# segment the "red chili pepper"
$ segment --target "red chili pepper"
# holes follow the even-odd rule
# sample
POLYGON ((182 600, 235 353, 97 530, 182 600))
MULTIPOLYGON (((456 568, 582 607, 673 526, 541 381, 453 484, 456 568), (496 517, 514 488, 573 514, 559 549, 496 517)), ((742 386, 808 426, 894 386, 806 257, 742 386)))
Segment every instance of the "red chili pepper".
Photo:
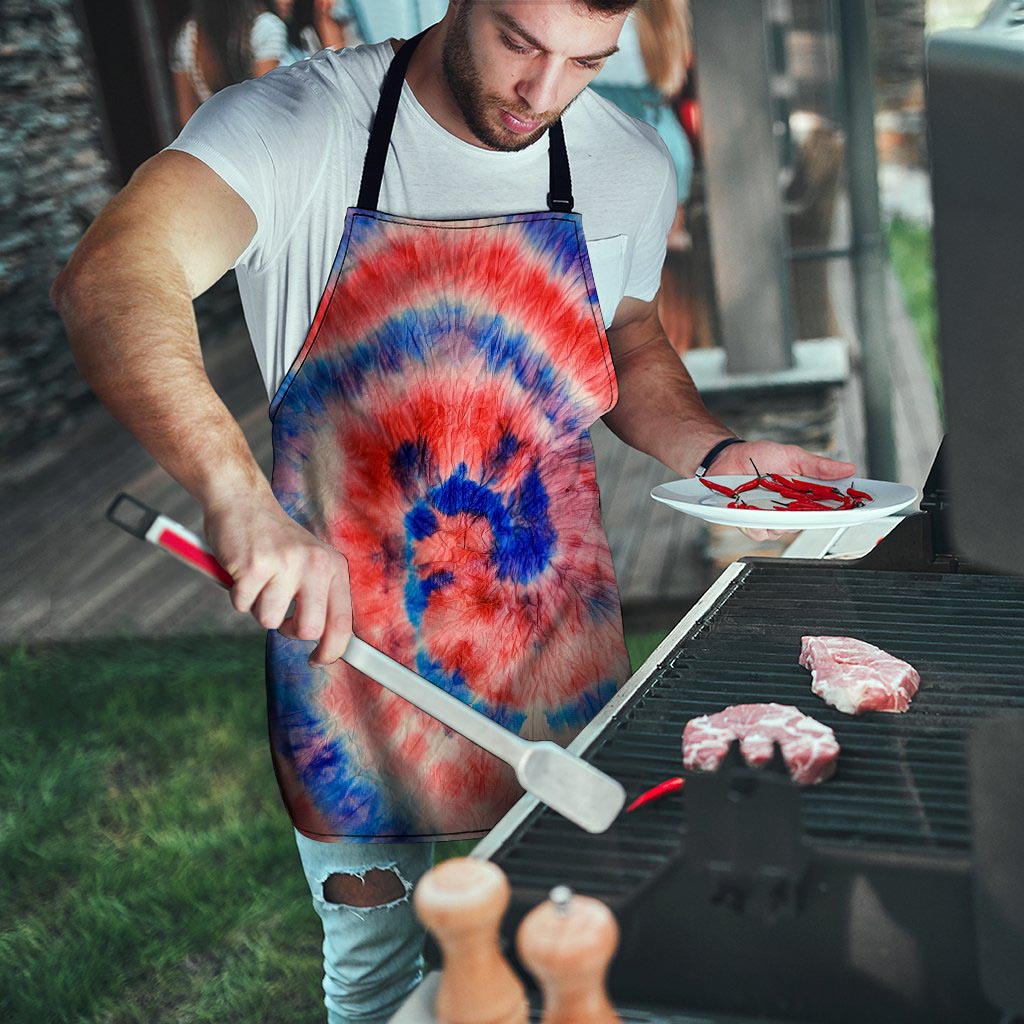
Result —
POLYGON ((732 498, 736 498, 736 493, 731 489, 708 479, 705 477, 700 477, 698 480, 708 488, 732 498))
POLYGON ((790 479, 779 474, 770 474, 773 478, 783 485, 816 498, 823 497, 838 497, 842 495, 841 491, 834 486, 826 485, 797 478, 790 479))
POLYGON ((849 497, 856 499, 860 499, 866 501, 870 501, 874 498, 868 493, 848 487, 846 492, 849 497))
MULTIPOLYGON (((813 495, 809 493, 788 487, 771 480, 762 481, 762 487, 786 498, 797 500, 805 500, 810 501, 817 500, 818 496, 813 495)), ((819 496, 823 498, 828 496, 819 496)))
POLYGON ((806 499, 796 499, 787 504, 779 506, 784 510, 797 511, 834 511, 831 507, 814 500, 806 499))
POLYGON ((802 496, 805 493, 785 485, 771 478, 762 478, 759 483, 762 488, 773 492, 792 497, 802 496))
POLYGON ((643 805, 658 799, 670 793, 678 791, 683 788, 685 780, 680 777, 675 777, 666 780, 649 789, 636 798, 626 809, 627 814, 643 805))
POLYGON ((780 474, 772 473, 768 475, 774 482, 789 489, 798 491, 809 494, 813 492, 814 488, 813 486, 802 481, 795 481, 780 474))
POLYGON ((741 499, 738 499, 729 503, 726 507, 731 508, 746 509, 766 511, 771 511, 771 509, 755 504, 749 503, 741 499))
POLYGON ((738 495, 745 492, 756 489, 762 484, 759 478, 753 478, 735 487, 735 494, 738 495))

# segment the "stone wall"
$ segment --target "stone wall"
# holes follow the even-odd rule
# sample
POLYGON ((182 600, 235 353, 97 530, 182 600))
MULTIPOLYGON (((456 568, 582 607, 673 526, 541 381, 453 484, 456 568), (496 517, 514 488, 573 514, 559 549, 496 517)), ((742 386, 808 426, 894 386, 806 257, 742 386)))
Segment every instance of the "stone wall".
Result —
POLYGON ((0 458, 7 459, 59 431, 69 429, 91 400, 88 388, 75 369, 59 319, 48 301, 48 288, 85 229, 113 191, 109 165, 103 153, 96 99, 83 57, 83 39, 72 14, 71 0, 4 0, 0 5, 0 458))

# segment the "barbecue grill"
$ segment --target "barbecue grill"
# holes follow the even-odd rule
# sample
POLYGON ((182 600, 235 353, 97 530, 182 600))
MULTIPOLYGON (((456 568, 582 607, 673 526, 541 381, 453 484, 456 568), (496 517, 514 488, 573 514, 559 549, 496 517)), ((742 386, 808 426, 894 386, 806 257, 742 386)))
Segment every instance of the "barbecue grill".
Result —
MULTIPOLYGON (((559 883, 606 901, 620 920, 622 937, 609 980, 612 996, 628 1019, 683 1020, 682 1010, 715 1021, 731 1017, 795 1021, 998 1021, 1004 1016, 985 995, 978 951, 974 882, 997 867, 972 849, 973 816, 1012 758, 995 735, 1007 710, 1024 712, 1024 580, 968 570, 948 551, 930 551, 933 532, 941 537, 944 512, 934 508, 906 519, 869 557, 854 563, 750 559, 731 566, 615 700, 577 741, 576 752, 623 783, 632 796, 679 770, 681 732, 686 720, 730 704, 773 701, 796 706, 834 729, 843 749, 835 778, 801 791, 789 781, 783 766, 753 771, 734 756, 713 776, 690 776, 684 791, 624 816, 604 835, 586 836, 552 813, 524 801, 477 849, 505 870, 515 895, 503 929, 509 944, 523 915, 559 883), (808 673, 797 664, 802 634, 856 636, 917 666, 924 681, 909 713, 850 718, 810 694, 808 673), (981 744, 987 757, 970 758, 968 745, 981 744)), ((1024 971, 1024 951, 1009 949, 1007 971, 1024 971)), ((925 503, 938 501, 934 471, 925 503)), ((1024 814, 1021 798, 1005 814, 1024 814)))
POLYGON ((571 748, 625 785, 631 797, 681 769, 681 732, 686 720, 739 702, 792 704, 834 729, 842 747, 837 776, 819 786, 797 789, 778 758, 768 770, 750 770, 735 752, 713 776, 690 776, 683 791, 622 817, 603 835, 587 836, 531 801, 522 801, 474 851, 500 865, 511 880, 514 900, 502 928, 509 952, 521 917, 559 883, 607 901, 618 917, 622 936, 608 984, 624 1021, 694 1022, 1007 1022, 1024 1017, 1024 538, 1020 525, 1024 456, 1024 330, 1014 302, 1024 270, 1022 255, 1024 139, 1014 126, 1024 125, 1024 3, 996 4, 979 30, 942 34, 929 51, 929 104, 941 342, 949 433, 924 488, 923 502, 868 556, 856 562, 747 559, 730 567, 571 748), (802 634, 855 636, 910 662, 921 672, 922 687, 906 715, 842 716, 810 693, 808 673, 797 665, 802 634))
POLYGON ((743 1021, 1006 1024, 1024 1016, 1024 546, 1019 523, 1024 461, 1024 330, 1014 296, 1024 273, 1021 249, 1024 98, 1024 2, 995 5, 981 29, 936 36, 929 51, 929 104, 941 338, 949 432, 925 486, 920 511, 909 515, 866 557, 854 562, 747 559, 730 566, 625 687, 576 740, 570 749, 623 783, 631 797, 681 770, 681 733, 686 720, 733 704, 770 701, 793 705, 834 729, 842 748, 835 778, 802 790, 791 783, 778 755, 768 769, 750 770, 734 750, 715 774, 690 776, 683 790, 618 819, 604 835, 587 835, 530 798, 522 799, 473 853, 500 864, 513 886, 512 904, 502 926, 508 955, 521 918, 558 884, 604 900, 619 918, 621 937, 608 988, 625 1024, 739 1024, 743 1021), (922 684, 907 714, 842 715, 811 694, 808 673, 798 665, 801 635, 857 636, 917 667, 922 684))

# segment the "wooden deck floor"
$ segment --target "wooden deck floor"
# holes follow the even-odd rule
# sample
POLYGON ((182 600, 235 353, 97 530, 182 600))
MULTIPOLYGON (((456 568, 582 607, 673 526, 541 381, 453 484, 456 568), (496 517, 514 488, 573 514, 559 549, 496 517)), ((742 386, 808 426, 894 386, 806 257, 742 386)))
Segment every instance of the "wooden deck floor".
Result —
MULTIPOLYGON (((126 491, 199 532, 202 522, 194 502, 102 408, 96 408, 73 434, 48 444, 27 461, 0 470, 0 484, 5 496, 0 524, 9 545, 3 557, 8 590, 0 602, 0 637, 4 642, 139 634, 150 635, 259 631, 251 620, 234 612, 225 594, 204 578, 105 522, 105 510, 118 492, 126 491)), ((650 488, 670 475, 654 461, 628 449, 599 423, 594 431, 605 522, 613 541, 623 598, 637 606, 676 601, 680 616, 696 585, 696 527, 647 498, 650 488)), ((241 424, 261 465, 269 472, 271 461, 270 434, 263 389, 244 328, 237 329, 206 354, 210 377, 241 424)))
MULTIPOLYGON (((127 491, 198 531, 201 519, 193 502, 100 407, 72 434, 47 445, 25 461, 0 470, 4 499, 0 522, 7 545, 2 558, 8 587, 0 603, 0 639, 4 642, 105 636, 260 632, 252 620, 234 612, 225 594, 204 578, 105 522, 104 511, 118 492, 127 491)), ((624 446, 600 423, 593 430, 603 511, 627 622, 641 626, 676 622, 710 581, 712 571, 703 561, 700 524, 651 501, 650 488, 671 476, 659 463, 624 446)), ((894 344, 893 367, 897 395, 897 434, 903 463, 901 477, 912 483, 922 482, 939 438, 934 396, 897 288, 892 286, 888 297, 894 344)), ((212 381, 242 425, 262 466, 270 468, 270 437, 263 389, 244 327, 240 325, 205 354, 212 381)), ((856 380, 843 398, 844 431, 852 458, 863 434, 856 380)), ((835 282, 837 314, 844 319, 844 283, 835 282)))

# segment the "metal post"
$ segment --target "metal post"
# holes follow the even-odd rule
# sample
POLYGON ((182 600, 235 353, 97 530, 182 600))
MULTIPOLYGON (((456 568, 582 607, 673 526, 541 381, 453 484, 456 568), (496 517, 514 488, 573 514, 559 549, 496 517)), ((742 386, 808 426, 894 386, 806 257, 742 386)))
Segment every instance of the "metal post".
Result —
POLYGON ((858 330, 863 358, 868 472, 879 479, 896 480, 899 476, 892 409, 891 354, 886 312, 886 270, 887 250, 878 200, 878 179, 874 116, 874 65, 871 43, 873 4, 865 0, 838 0, 837 7, 845 113, 853 258, 852 263, 858 330))
POLYGON ((131 9, 139 42, 143 69, 149 94, 155 130, 160 146, 167 146, 179 132, 178 113, 166 67, 166 57, 161 40, 158 20, 151 0, 133 0, 131 9))
POLYGON ((772 98, 772 67, 765 0, 694 0, 692 6, 703 127, 702 135, 713 270, 727 367, 731 373, 766 372, 791 368, 792 321, 786 235, 783 216, 772 98))

